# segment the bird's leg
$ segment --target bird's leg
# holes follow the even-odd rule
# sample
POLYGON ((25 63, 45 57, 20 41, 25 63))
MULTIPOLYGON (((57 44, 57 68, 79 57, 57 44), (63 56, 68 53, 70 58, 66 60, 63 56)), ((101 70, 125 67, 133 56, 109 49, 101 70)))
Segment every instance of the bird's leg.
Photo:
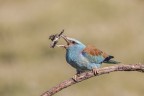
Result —
POLYGON ((94 74, 95 75, 97 75, 99 73, 97 69, 98 68, 93 68, 92 71, 94 74))

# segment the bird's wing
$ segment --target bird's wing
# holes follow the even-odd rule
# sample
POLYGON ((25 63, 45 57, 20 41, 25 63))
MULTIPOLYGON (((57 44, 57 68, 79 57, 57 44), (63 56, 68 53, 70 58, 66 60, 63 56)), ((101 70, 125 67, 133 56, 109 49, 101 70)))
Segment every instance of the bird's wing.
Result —
POLYGON ((103 62, 108 56, 109 58, 109 55, 104 52, 102 52, 102 51, 98 49, 93 46, 90 45, 86 47, 82 52, 83 55, 89 62, 99 64, 103 62))

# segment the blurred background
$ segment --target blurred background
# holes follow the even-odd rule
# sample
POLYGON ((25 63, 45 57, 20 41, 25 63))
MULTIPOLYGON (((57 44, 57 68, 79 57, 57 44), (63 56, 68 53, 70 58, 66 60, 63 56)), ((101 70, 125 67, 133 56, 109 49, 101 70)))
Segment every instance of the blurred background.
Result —
MULTIPOLYGON (((68 65, 65 60, 65 50, 60 48, 53 49, 49 48, 50 40, 48 40, 48 36, 52 34, 59 33, 63 29, 65 29, 65 35, 76 38, 81 41, 85 44, 93 44, 98 48, 110 54, 115 56, 115 59, 125 64, 144 63, 144 5, 144 0, 0 0, 0 96, 38 96, 45 91, 61 82, 66 79, 72 77, 75 73, 75 69, 68 65)), ((63 90, 54 96, 122 96, 144 96, 144 76, 142 73, 134 72, 115 72, 110 74, 92 78, 63 90)), ((109 65, 103 64, 102 68, 109 65)))

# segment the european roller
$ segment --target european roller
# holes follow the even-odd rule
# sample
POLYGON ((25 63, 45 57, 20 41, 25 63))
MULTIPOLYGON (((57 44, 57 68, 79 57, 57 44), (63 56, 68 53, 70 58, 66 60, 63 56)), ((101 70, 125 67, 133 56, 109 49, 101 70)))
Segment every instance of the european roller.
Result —
POLYGON ((64 36, 61 37, 67 42, 67 45, 58 45, 56 46, 62 47, 66 49, 66 60, 68 64, 69 64, 77 70, 77 74, 76 74, 74 79, 76 80, 76 76, 81 73, 87 71, 91 70, 95 73, 93 74, 97 74, 97 68, 98 68, 103 64, 101 63, 116 64, 120 62, 118 62, 110 59, 114 58, 113 56, 109 55, 106 53, 98 49, 91 45, 85 46, 87 45, 85 45, 81 42, 73 38, 68 37, 64 36))

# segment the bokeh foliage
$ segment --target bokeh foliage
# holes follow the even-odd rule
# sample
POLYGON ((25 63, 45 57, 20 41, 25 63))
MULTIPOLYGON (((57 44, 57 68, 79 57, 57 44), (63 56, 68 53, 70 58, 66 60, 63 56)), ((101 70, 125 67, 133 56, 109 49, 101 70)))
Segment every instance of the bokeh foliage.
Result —
MULTIPOLYGON (((144 43, 144 1, 142 0, 58 0, 1 0, 0 3, 0 96, 37 96, 46 90, 66 79, 73 76, 75 74, 75 70, 68 65, 65 60, 65 50, 60 48, 50 49, 49 46, 50 41, 48 40, 48 36, 55 33, 59 32, 63 29, 65 29, 65 34, 68 36, 73 37, 78 39, 86 44, 92 44, 106 52, 115 56, 115 58, 123 63, 127 64, 132 63, 144 63, 144 43)), ((144 92, 144 84, 143 82, 144 78, 143 74, 135 72, 125 73, 127 72, 117 72, 95 78, 90 79, 66 89, 57 94, 56 96, 83 96, 92 95, 106 96, 143 96, 144 92)), ((104 64, 103 66, 108 66, 104 64)))

